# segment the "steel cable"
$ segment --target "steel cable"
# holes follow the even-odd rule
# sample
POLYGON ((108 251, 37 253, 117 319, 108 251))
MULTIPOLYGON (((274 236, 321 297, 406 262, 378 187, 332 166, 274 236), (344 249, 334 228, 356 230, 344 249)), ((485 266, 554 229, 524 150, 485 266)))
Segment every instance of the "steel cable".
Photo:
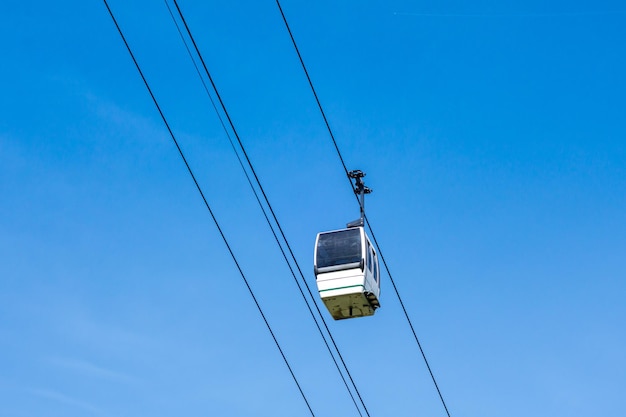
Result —
MULTIPOLYGON (((280 223, 266 194, 238 133, 218 90, 187 22, 177 0, 173 1, 188 36, 200 61, 224 114, 241 150, 259 189, 291 257, 308 292, 310 298, 314 301, 314 297, 280 223)), ((362 415, 329 346, 316 318, 304 294, 301 286, 298 282, 288 259, 272 225, 245 168, 241 165, 243 170, 269 226, 301 293, 321 336, 323 339, 347 389, 360 415, 362 415)), ((370 417, 369 412, 338 347, 317 304, 313 301, 313 303, 339 358, 367 416, 370 417)), ((201 75, 200 78, 221 122, 221 116, 217 110, 201 75)), ((184 44, 198 72, 198 68, 191 54, 183 37, 184 44)), ((230 135, 222 122, 222 126, 225 130, 229 140, 234 149, 230 135)), ((242 161, 235 149, 240 165, 242 161)), ((174 22, 178 29, 178 24, 174 18, 174 22)), ((167 0, 165 0, 166 4, 170 9, 167 0)))
POLYGON ((314 413, 307 398, 302 389, 300 384, 275 335, 240 265, 218 222, 216 217, 207 200, 202 189, 197 180, 182 150, 149 84, 124 35, 123 32, 106 0, 103 1, 110 15, 133 61, 148 92, 157 109, 159 114, 165 125, 203 201, 217 229, 247 288, 257 308, 281 355, 311 415, 315 417, 314 413))
MULTIPOLYGON (((302 67, 317 104, 344 170, 347 178, 350 184, 351 190, 353 187, 352 182, 348 175, 348 170, 330 125, 312 81, 301 54, 279 0, 275 0, 280 13, 302 67)), ((384 265, 402 309, 409 325, 411 331, 417 344, 443 406, 448 417, 450 417, 449 411, 426 356, 401 297, 384 256, 376 238, 370 223, 366 215, 365 216, 366 222, 384 265)), ((361 203, 357 197, 357 202, 361 207, 361 203)))

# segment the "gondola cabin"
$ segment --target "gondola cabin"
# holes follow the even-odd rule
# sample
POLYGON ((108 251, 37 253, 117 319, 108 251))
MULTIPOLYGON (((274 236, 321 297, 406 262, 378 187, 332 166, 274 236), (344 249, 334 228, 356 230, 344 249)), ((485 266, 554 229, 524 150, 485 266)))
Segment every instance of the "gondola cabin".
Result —
POLYGON ((319 233, 316 240, 314 259, 314 269, 320 297, 335 320, 373 315, 376 309, 380 307, 379 299, 380 289, 380 274, 377 255, 362 226, 339 230, 319 233))

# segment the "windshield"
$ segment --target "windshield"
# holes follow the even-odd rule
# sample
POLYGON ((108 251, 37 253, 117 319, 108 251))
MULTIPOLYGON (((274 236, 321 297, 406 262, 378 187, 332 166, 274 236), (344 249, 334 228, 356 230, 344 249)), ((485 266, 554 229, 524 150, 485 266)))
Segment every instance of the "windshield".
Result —
POLYGON ((317 247, 317 252, 316 267, 321 268, 361 262, 361 236, 359 227, 335 232, 324 233, 319 235, 317 247))

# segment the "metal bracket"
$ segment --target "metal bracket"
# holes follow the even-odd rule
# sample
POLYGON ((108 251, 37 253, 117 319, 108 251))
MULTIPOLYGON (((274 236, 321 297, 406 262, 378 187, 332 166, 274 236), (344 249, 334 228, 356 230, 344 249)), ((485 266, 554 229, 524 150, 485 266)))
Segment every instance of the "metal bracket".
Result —
POLYGON ((358 227, 362 227, 364 224, 364 195, 372 193, 372 189, 366 186, 365 185, 362 179, 366 174, 359 170, 353 170, 348 173, 348 177, 355 180, 354 186, 354 190, 355 194, 359 196, 360 212, 360 218, 347 224, 347 228, 358 227))

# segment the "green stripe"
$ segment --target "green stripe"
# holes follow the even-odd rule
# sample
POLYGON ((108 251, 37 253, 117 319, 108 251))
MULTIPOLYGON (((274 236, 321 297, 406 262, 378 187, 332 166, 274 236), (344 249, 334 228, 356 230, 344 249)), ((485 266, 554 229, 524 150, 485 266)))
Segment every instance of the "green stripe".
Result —
POLYGON ((332 288, 323 290, 319 290, 320 294, 322 292, 336 290, 348 288, 357 287, 364 287, 364 285, 360 284, 356 285, 347 286, 332 288))

